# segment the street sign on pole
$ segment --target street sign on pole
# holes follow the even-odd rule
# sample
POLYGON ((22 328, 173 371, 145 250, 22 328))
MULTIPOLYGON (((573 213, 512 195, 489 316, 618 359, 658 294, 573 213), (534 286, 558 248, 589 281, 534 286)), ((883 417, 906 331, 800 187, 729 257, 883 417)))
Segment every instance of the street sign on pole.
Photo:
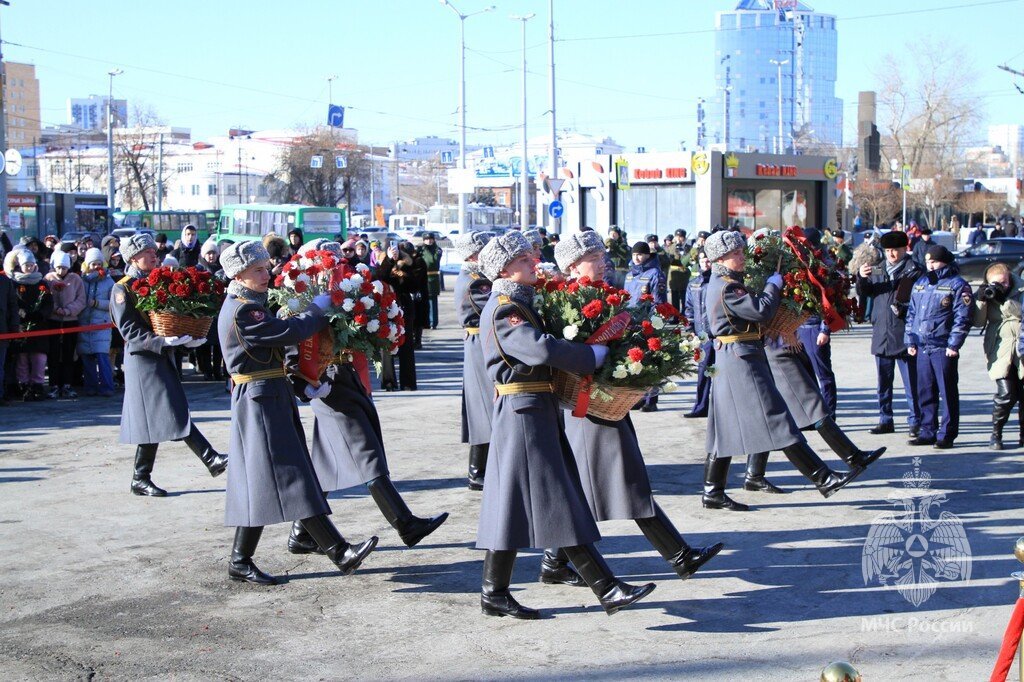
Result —
POLYGON ((329 104, 328 115, 328 126, 339 128, 344 128, 344 114, 345 110, 344 106, 329 104))
POLYGON ((449 151, 441 151, 441 164, 451 164, 453 161, 453 152, 449 151))
POLYGON ((339 155, 335 157, 335 163, 337 169, 343 169, 347 168, 347 157, 339 155))
POLYGON ((323 162, 323 156, 319 155, 311 156, 310 163, 310 168, 317 169, 322 168, 323 162))
POLYGON ((911 176, 911 166, 908 164, 904 164, 902 167, 901 184, 904 189, 908 188, 910 184, 911 176))
POLYGON ((4 155, 5 165, 5 170, 8 175, 14 176, 19 174, 23 164, 22 156, 18 150, 11 148, 6 151, 4 155))
POLYGON ((493 146, 485 146, 483 149, 483 158, 494 158, 494 150, 493 146))
POLYGON ((559 219, 563 215, 564 211, 564 205, 561 201, 555 200, 550 203, 548 207, 548 212, 551 217, 555 219, 559 219))
POLYGON ((558 197, 561 188, 564 184, 566 180, 557 178, 545 177, 544 182, 547 191, 555 197, 558 197))

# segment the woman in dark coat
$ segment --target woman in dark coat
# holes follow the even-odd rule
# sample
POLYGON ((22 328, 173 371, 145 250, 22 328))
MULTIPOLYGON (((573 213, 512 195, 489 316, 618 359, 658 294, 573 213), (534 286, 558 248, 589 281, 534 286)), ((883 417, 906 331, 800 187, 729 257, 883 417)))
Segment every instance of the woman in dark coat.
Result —
MULTIPOLYGON (((277 580, 258 569, 252 559, 265 524, 300 521, 322 552, 346 575, 352 573, 375 548, 378 538, 374 536, 357 546, 346 542, 328 517, 330 511, 309 457, 294 396, 283 365, 283 351, 325 328, 327 321, 322 311, 331 302, 328 295, 317 296, 307 311, 284 320, 275 318, 265 306, 270 279, 270 256, 258 241, 245 241, 227 248, 220 259, 226 275, 232 278, 225 302, 217 319, 224 358, 232 379, 230 457, 224 525, 237 527, 228 571, 230 579, 258 584, 274 584, 277 580)), ((320 390, 307 386, 305 396, 310 399, 326 397, 330 384, 324 384, 320 390)))
MULTIPOLYGON (((406 330, 414 330, 418 324, 414 294, 420 291, 421 287, 417 276, 425 277, 425 270, 419 274, 414 266, 414 260, 411 254, 393 246, 388 248, 387 253, 377 270, 376 277, 394 288, 399 306, 402 308, 406 330)), ((398 388, 407 391, 415 391, 417 386, 414 345, 409 334, 396 355, 399 362, 398 388)), ((393 363, 392 356, 387 356, 383 358, 386 371, 388 363, 393 363)), ((383 381, 387 381, 387 372, 385 371, 383 381)))

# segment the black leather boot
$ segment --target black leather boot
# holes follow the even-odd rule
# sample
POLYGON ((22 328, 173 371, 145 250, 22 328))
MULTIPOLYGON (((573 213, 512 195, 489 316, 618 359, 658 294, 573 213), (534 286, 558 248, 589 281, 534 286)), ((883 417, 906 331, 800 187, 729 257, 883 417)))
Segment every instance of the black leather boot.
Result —
POLYGON ((253 562, 252 558, 263 531, 263 527, 237 527, 234 542, 232 553, 228 568, 228 576, 232 580, 262 585, 273 585, 278 584, 277 579, 261 571, 253 562))
POLYGON ((489 443, 470 445, 468 471, 468 489, 479 491, 483 489, 487 461, 489 449, 489 443))
POLYGON ((647 539, 665 560, 669 562, 681 579, 686 580, 696 572, 701 566, 720 552, 724 546, 721 542, 705 548, 691 548, 656 502, 654 506, 655 513, 653 517, 636 519, 637 524, 647 539))
POLYGON ((539 581, 546 584, 562 584, 577 587, 586 587, 586 583, 578 573, 570 566, 568 557, 563 549, 557 548, 548 548, 544 550, 539 577, 539 581))
POLYGON ((564 548, 566 553, 579 573, 598 597, 607 614, 611 615, 645 597, 655 589, 655 583, 649 583, 637 586, 631 585, 616 578, 598 550, 591 544, 564 548))
POLYGON ((854 466, 850 471, 841 473, 832 471, 809 446, 806 442, 801 442, 783 449, 784 454, 802 474, 814 483, 820 493, 827 499, 851 482, 863 472, 863 468, 854 466))
POLYGON ((287 544, 288 552, 294 554, 310 554, 312 553, 323 554, 324 552, 304 527, 300 521, 294 521, 292 525, 287 544))
POLYGON ((992 422, 992 434, 990 440, 990 447, 994 450, 1003 450, 1003 433, 1004 427, 1008 420, 1015 402, 1009 379, 1004 378, 996 381, 997 390, 993 399, 992 422))
POLYGON ((704 491, 702 497, 702 504, 705 509, 724 509, 734 511, 749 511, 749 506, 733 501, 725 492, 726 481, 731 457, 721 458, 712 458, 712 454, 708 454, 705 464, 704 475, 704 491))
POLYGON ((766 479, 766 467, 770 452, 761 452, 748 455, 744 483, 744 490, 751 491, 756 491, 774 494, 786 494, 786 491, 776 486, 766 479))
POLYGON ((352 545, 345 540, 326 514, 321 515, 301 520, 302 525, 314 539, 327 557, 336 565, 343 575, 349 575, 356 570, 377 545, 379 538, 374 536, 358 545, 352 545))
POLYGON ((878 459, 885 452, 886 446, 869 452, 861 450, 855 446, 846 434, 831 417, 826 417, 815 424, 815 428, 829 447, 849 466, 864 468, 878 459))
POLYGON ((484 562, 481 601, 481 610, 484 615, 502 617, 507 616, 520 619, 537 619, 540 615, 540 611, 522 606, 512 597, 509 588, 517 550, 505 550, 501 551, 487 550, 484 562))
POLYGON ((203 463, 207 468, 212 477, 217 477, 227 469, 228 457, 217 452, 193 423, 190 426, 190 433, 183 441, 203 463))
POLYGON ((373 499, 390 525, 398 531, 403 542, 410 548, 432 533, 448 519, 448 512, 426 519, 414 516, 388 476, 382 476, 370 481, 367 485, 373 499))
POLYGON ((131 485, 131 492, 136 495, 143 496, 165 497, 168 493, 154 484, 151 480, 151 475, 154 465, 158 444, 141 444, 137 446, 133 478, 131 485))

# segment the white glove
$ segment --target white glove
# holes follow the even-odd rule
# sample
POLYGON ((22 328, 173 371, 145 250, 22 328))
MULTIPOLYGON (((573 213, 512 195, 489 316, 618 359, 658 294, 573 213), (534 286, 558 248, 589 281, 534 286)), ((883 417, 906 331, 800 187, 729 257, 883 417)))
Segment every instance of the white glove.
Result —
POLYGON ((781 274, 776 272, 767 279, 767 284, 773 284, 781 289, 783 285, 783 278, 781 274))
POLYGON ((593 350, 595 358, 595 367, 601 367, 604 363, 609 353, 609 348, 605 345, 599 344, 590 345, 593 350))
POLYGON ((326 398, 331 389, 331 384, 325 381, 318 387, 314 387, 308 383, 304 389, 304 393, 310 400, 326 398))
POLYGON ((175 347, 184 345, 192 341, 192 337, 189 335, 185 335, 179 336, 164 337, 164 343, 165 347, 175 347))
POLYGON ((312 303, 322 310, 327 310, 331 305, 331 296, 328 294, 320 294, 313 298, 312 303))
POLYGON ((207 342, 207 338, 201 338, 199 339, 193 339, 185 343, 184 346, 187 348, 197 348, 203 345, 207 342))

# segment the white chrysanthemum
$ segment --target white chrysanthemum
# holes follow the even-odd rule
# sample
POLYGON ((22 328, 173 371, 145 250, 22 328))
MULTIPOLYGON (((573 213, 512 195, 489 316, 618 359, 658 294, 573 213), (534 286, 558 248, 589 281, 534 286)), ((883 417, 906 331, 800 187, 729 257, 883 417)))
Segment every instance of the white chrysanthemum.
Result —
POLYGON ((613 371, 612 376, 616 379, 623 379, 627 377, 627 372, 626 368, 622 365, 618 365, 613 371))
POLYGON ((287 307, 289 311, 294 312, 298 312, 301 307, 301 303, 297 298, 292 298, 287 300, 287 307))
POLYGON ((397 341, 399 335, 398 328, 394 325, 390 325, 390 330, 388 336, 388 340, 393 343, 397 341))
POLYGON ((640 374, 643 370, 643 366, 642 362, 630 362, 628 368, 629 374, 636 375, 640 374))
POLYGON ((660 330, 664 328, 665 322, 663 318, 655 314, 650 320, 652 325, 656 330, 660 330))
POLYGON ((347 298, 342 305, 342 309, 346 312, 351 312, 354 308, 355 303, 353 299, 347 298))
POLYGON ((675 392, 678 388, 677 384, 673 381, 669 380, 669 381, 662 385, 661 390, 666 393, 675 392))
POLYGON ((314 264, 314 261, 305 257, 301 257, 298 262, 299 268, 302 270, 307 270, 310 266, 314 264))
POLYGON ((372 283, 373 290, 377 295, 382 295, 384 290, 384 286, 382 282, 378 280, 374 280, 372 283))
POLYGON ((367 323, 366 328, 368 332, 372 333, 376 333, 380 327, 380 323, 378 319, 374 318, 367 323))
POLYGON ((359 300, 363 305, 367 311, 371 310, 375 305, 375 301, 372 296, 362 296, 359 300))
POLYGON ((357 272, 361 273, 365 273, 370 271, 370 269, 366 264, 362 263, 357 263, 356 268, 357 272))
POLYGON ((352 276, 347 280, 357 286, 361 285, 364 282, 364 278, 357 274, 352 276))
POLYGON ((579 331, 579 327, 575 324, 571 324, 564 327, 563 332, 563 338, 569 340, 573 340, 577 336, 579 331))
POLYGON ((340 282, 339 287, 342 290, 350 293, 356 289, 358 285, 354 284, 351 280, 345 279, 340 282))
POLYGON ((401 311, 397 303, 393 301, 390 305, 387 311, 387 317, 390 319, 396 318, 401 311))

